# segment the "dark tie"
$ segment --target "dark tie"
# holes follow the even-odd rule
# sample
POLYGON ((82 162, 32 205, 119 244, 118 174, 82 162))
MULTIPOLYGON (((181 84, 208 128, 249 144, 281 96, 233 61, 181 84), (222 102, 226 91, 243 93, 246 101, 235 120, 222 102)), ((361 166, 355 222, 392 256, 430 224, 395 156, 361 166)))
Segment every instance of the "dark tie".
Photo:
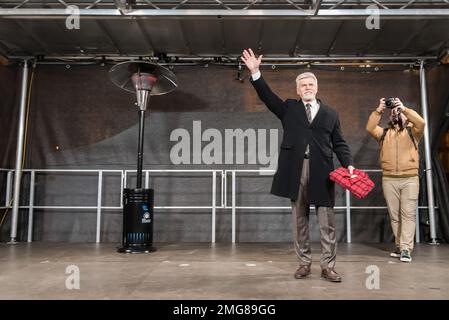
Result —
MULTIPOLYGON (((312 121, 311 108, 311 106, 308 102, 305 106, 306 108, 306 112, 309 123, 313 122, 312 121)), ((309 151, 309 145, 307 145, 305 153, 305 158, 309 158, 310 149, 309 151)))
POLYGON ((305 105, 306 109, 307 117, 310 124, 312 122, 311 107, 312 106, 308 103, 305 105))

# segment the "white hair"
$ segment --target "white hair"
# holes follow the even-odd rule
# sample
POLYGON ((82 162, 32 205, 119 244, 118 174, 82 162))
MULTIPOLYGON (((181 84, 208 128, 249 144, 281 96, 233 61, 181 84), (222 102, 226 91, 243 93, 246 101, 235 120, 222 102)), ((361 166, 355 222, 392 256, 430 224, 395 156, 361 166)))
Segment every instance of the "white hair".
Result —
POLYGON ((303 79, 310 78, 312 78, 314 80, 316 85, 318 85, 318 81, 316 77, 313 73, 309 72, 306 72, 299 74, 296 79, 296 85, 299 85, 299 81, 303 79))

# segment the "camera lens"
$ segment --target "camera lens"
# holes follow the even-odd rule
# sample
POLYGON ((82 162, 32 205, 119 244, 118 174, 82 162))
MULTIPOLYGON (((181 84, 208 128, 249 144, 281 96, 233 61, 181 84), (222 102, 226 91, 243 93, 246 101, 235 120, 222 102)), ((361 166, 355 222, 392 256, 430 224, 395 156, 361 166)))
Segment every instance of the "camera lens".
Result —
POLYGON ((394 98, 392 97, 390 97, 385 100, 385 104, 387 108, 392 108, 390 109, 394 108, 394 98))

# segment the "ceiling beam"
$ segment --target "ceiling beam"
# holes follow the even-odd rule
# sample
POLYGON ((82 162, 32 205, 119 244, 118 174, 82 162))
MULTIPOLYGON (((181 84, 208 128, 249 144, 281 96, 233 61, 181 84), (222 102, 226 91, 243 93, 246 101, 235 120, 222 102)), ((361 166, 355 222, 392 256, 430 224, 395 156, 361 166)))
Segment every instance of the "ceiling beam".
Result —
POLYGON ((315 0, 315 2, 313 6, 314 16, 317 16, 320 9, 320 8, 322 1, 323 0, 315 0))
POLYGON ((303 29, 304 21, 300 21, 298 25, 298 30, 296 34, 296 37, 295 42, 291 49, 290 48, 289 55, 292 56, 296 56, 298 53, 299 52, 302 39, 303 32, 304 28, 303 29))
MULTIPOLYGON (((264 62, 270 64, 289 62, 293 63, 298 62, 342 62, 346 61, 351 62, 364 62, 368 61, 373 62, 385 62, 408 63, 420 60, 437 60, 439 56, 435 55, 417 56, 406 55, 402 56, 384 55, 369 55, 365 56, 345 55, 332 55, 328 56, 322 55, 303 55, 300 57, 292 57, 273 55, 264 56, 264 62)), ((138 60, 145 58, 141 55, 127 55, 123 56, 117 55, 95 55, 91 56, 85 55, 80 56, 72 55, 47 55, 42 58, 48 60, 63 60, 86 61, 92 61, 100 59, 101 61, 108 60, 138 60)), ((191 56, 181 55, 167 55, 170 56, 177 57, 177 61, 182 62, 203 61, 208 60, 213 61, 218 55, 191 56)), ((12 55, 7 58, 14 60, 34 59, 34 56, 26 56, 12 55)), ((238 55, 227 55, 226 58, 237 61, 238 55)), ((154 57, 146 57, 148 59, 158 59, 154 57)))
POLYGON ((150 53, 154 54, 154 49, 155 47, 152 40, 150 36, 147 32, 143 24, 143 21, 139 19, 135 21, 139 31, 141 32, 141 34, 145 40, 145 43, 147 47, 149 53, 152 52, 150 53))
POLYGON ((345 21, 341 21, 337 29, 336 30, 333 38, 332 41, 327 50, 327 55, 329 56, 334 48, 336 44, 338 37, 342 28, 343 28, 344 22, 345 21))
POLYGON ((109 27, 105 22, 101 20, 97 20, 96 23, 102 31, 106 36, 112 46, 114 47, 118 54, 123 54, 123 52, 120 48, 116 41, 114 39, 112 35, 112 33, 109 27))
MULTIPOLYGON (((380 23, 380 28, 376 30, 377 34, 365 45, 361 53, 363 54, 361 55, 365 55, 381 37, 381 36, 385 30, 388 23, 388 20, 382 20, 380 23)), ((373 31, 375 30, 370 30, 373 31)))
POLYGON ((191 43, 188 37, 188 35, 185 31, 185 26, 183 21, 182 20, 178 20, 178 24, 180 29, 180 33, 183 40, 185 49, 187 49, 189 55, 193 54, 192 53, 192 48, 191 43))
MULTIPOLYGON (((170 9, 138 9, 127 12, 123 12, 117 9, 79 9, 80 17, 105 18, 122 18, 145 17, 186 17, 184 18, 219 17, 224 18, 228 17, 255 18, 272 17, 295 18, 306 17, 310 19, 340 18, 349 19, 353 18, 364 19, 371 14, 366 9, 321 9, 315 10, 256 10, 252 9, 244 10, 237 9, 233 10, 221 9, 178 9, 174 10, 170 9)), ((449 18, 449 9, 428 9, 422 8, 420 9, 379 9, 379 15, 385 19, 392 18, 412 18, 416 19, 429 18, 449 18)), ((67 18, 71 13, 65 9, 8 9, 0 8, 0 18, 67 18)))
POLYGON ((428 20, 423 22, 422 24, 419 29, 418 27, 415 32, 410 34, 410 36, 406 44, 401 48, 397 48, 396 50, 397 54, 401 54, 407 50, 415 41, 422 33, 425 28, 429 25, 430 21, 428 20))

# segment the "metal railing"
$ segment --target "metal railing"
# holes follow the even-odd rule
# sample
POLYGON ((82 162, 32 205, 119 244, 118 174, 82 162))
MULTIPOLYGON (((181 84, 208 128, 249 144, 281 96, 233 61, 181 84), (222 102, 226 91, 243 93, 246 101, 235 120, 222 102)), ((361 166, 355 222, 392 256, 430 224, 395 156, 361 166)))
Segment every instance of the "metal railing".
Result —
MULTIPOLYGON (((96 210, 97 215, 96 220, 96 242, 100 244, 101 238, 101 232, 102 210, 123 210, 123 189, 127 187, 128 177, 131 173, 135 173, 137 170, 106 170, 100 169, 96 170, 70 169, 27 169, 22 172, 30 174, 29 191, 29 201, 28 205, 18 207, 21 209, 28 209, 28 226, 27 241, 32 243, 33 233, 33 218, 35 209, 83 210, 96 210), (36 173, 95 173, 98 175, 97 190, 97 206, 36 206, 34 202, 36 173), (103 176, 109 173, 116 174, 120 174, 120 206, 102 206, 103 176)), ((291 210, 291 206, 238 206, 236 203, 236 181, 237 173, 256 173, 262 176, 273 175, 275 170, 183 170, 157 169, 155 170, 143 170, 145 177, 145 188, 149 188, 149 181, 150 173, 190 173, 197 174, 210 173, 212 178, 211 195, 211 206, 154 206, 155 209, 181 210, 186 209, 211 209, 211 242, 215 244, 216 238, 216 209, 231 209, 231 231, 232 243, 236 243, 236 214, 237 210, 291 210), (217 174, 221 174, 221 184, 220 201, 217 206, 217 174), (227 192, 228 178, 229 174, 231 177, 231 204, 228 206, 227 192)), ((334 210, 346 210, 346 239, 347 243, 351 243, 351 210, 387 210, 387 206, 351 206, 351 193, 345 190, 345 206, 335 206, 334 210)), ((12 208, 12 198, 13 174, 15 170, 11 169, 0 169, 0 172, 6 172, 6 189, 4 206, 0 206, 0 209, 12 208)), ((416 235, 415 242, 420 243, 419 228, 419 223, 416 223, 416 235)), ((425 206, 418 206, 416 212, 416 221, 419 222, 419 209, 429 209, 425 206)), ((381 172, 381 170, 363 170, 366 172, 381 172)))
MULTIPOLYGON (((78 210, 96 210, 97 215, 96 220, 96 243, 100 243, 101 237, 101 226, 102 210, 123 210, 123 188, 127 186, 128 176, 131 173, 136 172, 136 170, 105 170, 101 169, 95 170, 69 169, 24 169, 23 173, 30 173, 29 194, 29 203, 25 206, 19 206, 19 209, 28 209, 28 226, 27 241, 32 243, 33 233, 33 225, 34 209, 41 209, 78 210), (94 173, 98 174, 97 192, 97 206, 36 206, 34 203, 35 185, 36 173, 94 173), (102 206, 103 176, 106 173, 119 173, 121 182, 120 189, 120 206, 102 206)), ((212 185, 211 189, 212 197, 212 201, 211 206, 155 206, 154 209, 211 209, 212 223, 211 230, 211 238, 213 243, 215 242, 216 220, 216 209, 223 208, 223 200, 217 206, 216 197, 217 173, 221 174, 221 199, 223 199, 223 170, 168 170, 142 170, 145 175, 145 188, 149 187, 149 173, 210 173, 212 178, 212 185)), ((6 183, 6 189, 4 206, 0 206, 0 209, 8 209, 12 208, 12 202, 11 193, 13 182, 13 169, 0 169, 0 172, 7 172, 6 183)))
MULTIPOLYGON (((223 200, 223 195, 224 191, 223 186, 224 181, 223 176, 223 170, 197 170, 193 169, 189 170, 178 170, 174 169, 170 170, 161 169, 159 170, 144 170, 145 176, 145 188, 149 188, 149 174, 152 173, 212 173, 212 180, 211 197, 212 199, 211 206, 155 206, 154 209, 211 209, 211 218, 212 222, 211 233, 211 242, 215 244, 216 238, 216 209, 224 209, 223 200), (217 186, 217 173, 221 174, 221 196, 220 205, 217 206, 216 194, 217 194, 216 188, 217 186)), ((127 178, 128 174, 136 172, 136 170, 124 170, 125 187, 127 184, 127 178)))
MULTIPOLYGON (((231 182, 231 195, 232 201, 231 206, 227 206, 226 195, 225 193, 225 209, 232 209, 232 243, 236 243, 236 213, 237 209, 246 210, 291 210, 291 206, 266 206, 262 207, 258 206, 237 206, 235 202, 236 200, 236 173, 254 173, 274 174, 276 170, 225 170, 224 174, 225 178, 225 190, 227 178, 230 173, 232 177, 231 182)), ((347 189, 345 192, 345 206, 334 206, 334 210, 346 210, 346 242, 350 244, 352 240, 351 225, 351 209, 358 210, 387 210, 387 206, 351 206, 351 194, 347 189)), ((418 244, 420 240, 419 213, 419 209, 428 209, 428 207, 422 206, 417 206, 416 213, 416 235, 415 240, 418 244)), ((374 169, 372 170, 362 170, 366 172, 383 172, 379 169, 374 169)), ((314 210, 313 206, 309 207, 314 210)))

